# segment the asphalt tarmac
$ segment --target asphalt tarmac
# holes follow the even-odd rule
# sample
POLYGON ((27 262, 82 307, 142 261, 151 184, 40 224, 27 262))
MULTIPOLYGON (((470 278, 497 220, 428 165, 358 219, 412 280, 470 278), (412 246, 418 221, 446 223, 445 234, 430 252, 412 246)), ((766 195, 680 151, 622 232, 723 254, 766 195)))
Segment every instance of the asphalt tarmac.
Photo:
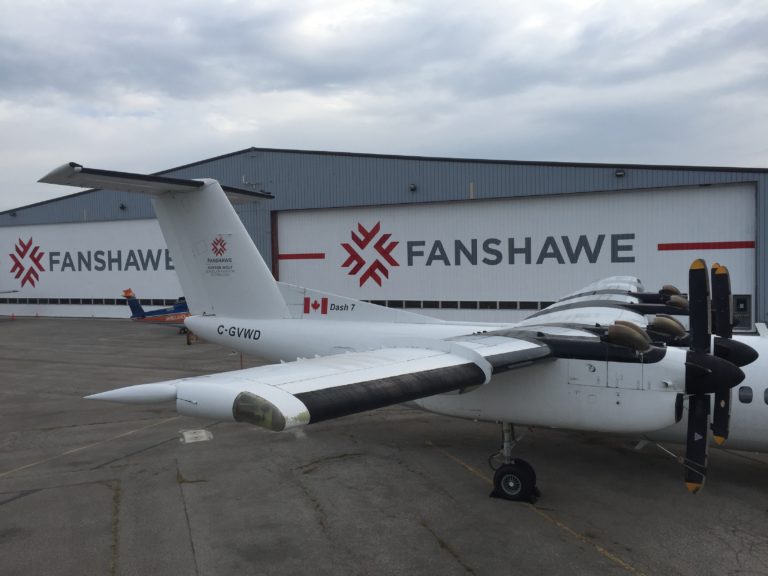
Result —
MULTIPOLYGON (((501 443, 498 425, 450 419, 398 406, 310 426, 296 433, 272 433, 249 426, 177 417, 172 406, 136 407, 82 400, 82 396, 116 387, 240 368, 240 354, 203 341, 190 345, 171 328, 139 325, 120 320, 10 318, 0 318, 0 575, 80 575, 357 574, 363 575, 648 574, 768 574, 768 456, 714 450, 706 487, 695 497, 686 492, 679 463, 652 445, 637 451, 633 440, 549 430, 525 430, 515 453, 535 465, 542 496, 535 505, 489 498, 492 474, 486 459, 501 443)), ((245 358, 244 367, 258 365, 258 360, 245 358)))

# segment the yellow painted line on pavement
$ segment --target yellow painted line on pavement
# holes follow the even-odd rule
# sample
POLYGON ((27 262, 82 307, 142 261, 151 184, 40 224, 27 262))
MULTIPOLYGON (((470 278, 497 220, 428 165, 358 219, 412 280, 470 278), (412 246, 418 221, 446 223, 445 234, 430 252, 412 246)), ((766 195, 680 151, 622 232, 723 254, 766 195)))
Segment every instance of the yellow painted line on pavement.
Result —
MULTIPOLYGON (((616 555, 570 527, 550 514, 531 503, 527 503, 528 507, 545 520, 573 537, 579 541, 592 547, 601 555, 605 558, 620 566, 628 572, 640 576, 645 574, 636 568, 616 555)), ((438 451, 493 487, 493 480, 488 476, 444 449, 438 448, 438 451)))
POLYGON ((69 455, 101 445, 105 444, 114 440, 128 436, 133 434, 177 419, 179 415, 122 433, 111 437, 104 440, 83 446, 65 451, 57 455, 22 466, 2 473, 0 473, 0 478, 10 475, 14 473, 40 465, 69 455))

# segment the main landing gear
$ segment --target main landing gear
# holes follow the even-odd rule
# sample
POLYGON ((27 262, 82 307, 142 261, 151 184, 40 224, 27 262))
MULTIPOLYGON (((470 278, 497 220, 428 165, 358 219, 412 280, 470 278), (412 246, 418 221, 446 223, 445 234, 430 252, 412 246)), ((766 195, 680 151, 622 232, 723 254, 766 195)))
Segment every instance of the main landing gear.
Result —
POLYGON ((532 502, 541 495, 536 485, 536 472, 526 460, 512 458, 512 449, 516 442, 512 423, 502 422, 502 428, 503 441, 501 450, 489 457, 489 464, 495 470, 494 479, 494 488, 490 495, 492 497, 501 498, 516 501, 527 501, 532 502), (501 458, 502 463, 494 467, 494 459, 501 458))

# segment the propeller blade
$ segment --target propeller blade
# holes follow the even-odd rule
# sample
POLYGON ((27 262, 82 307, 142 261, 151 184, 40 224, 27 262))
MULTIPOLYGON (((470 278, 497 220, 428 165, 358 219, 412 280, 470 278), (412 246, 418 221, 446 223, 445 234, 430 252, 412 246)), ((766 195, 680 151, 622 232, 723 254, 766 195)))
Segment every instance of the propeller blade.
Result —
POLYGON ((690 492, 697 493, 703 485, 706 477, 710 424, 710 393, 725 389, 730 392, 730 381, 737 383, 745 376, 731 370, 742 372, 739 368, 728 362, 711 355, 711 321, 709 279, 706 264, 703 259, 697 259, 691 265, 689 272, 689 297, 690 347, 686 359, 685 383, 689 404, 685 464, 685 483, 690 492))
POLYGON ((689 270, 689 303, 691 346, 692 350, 702 353, 710 353, 711 327, 711 320, 709 294, 709 277, 705 261, 697 258, 692 264, 689 270))
POLYGON ((689 408, 685 465, 685 485, 692 494, 698 492, 704 484, 707 470, 710 403, 709 396, 705 394, 694 394, 689 397, 689 408))
POLYGON ((713 332, 720 337, 728 339, 732 337, 733 320, 732 305, 731 286, 729 273, 726 267, 715 264, 711 270, 712 306, 713 332))
POLYGON ((732 397, 731 388, 726 391, 722 390, 718 390, 715 394, 715 402, 711 427, 715 443, 719 445, 723 445, 729 435, 729 430, 731 410, 731 399, 732 397))

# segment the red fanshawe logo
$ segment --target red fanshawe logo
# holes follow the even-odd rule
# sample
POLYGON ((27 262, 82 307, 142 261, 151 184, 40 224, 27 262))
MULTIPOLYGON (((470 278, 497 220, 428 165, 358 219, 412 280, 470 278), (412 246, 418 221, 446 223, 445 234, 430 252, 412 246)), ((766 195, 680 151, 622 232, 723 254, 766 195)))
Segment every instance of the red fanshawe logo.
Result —
POLYGON ((39 280, 39 271, 45 271, 41 261, 44 255, 38 246, 32 246, 34 240, 30 237, 25 244, 20 238, 15 246, 15 253, 9 254, 13 264, 10 273, 15 274, 15 278, 21 280, 21 288, 28 283, 35 287, 35 283, 39 280), (29 260, 26 264, 24 260, 29 260))
POLYGON ((318 312, 318 311, 322 314, 328 314, 328 297, 322 297, 319 302, 316 298, 314 300, 309 297, 304 297, 304 314, 309 314, 313 312, 318 312))
POLYGON ((378 221, 375 226, 368 231, 359 222, 357 228, 360 235, 351 230, 351 235, 354 245, 347 243, 341 243, 342 247, 346 250, 349 256, 340 267, 344 268, 351 267, 348 275, 355 275, 362 271, 359 280, 359 285, 363 286, 370 278, 381 287, 382 283, 381 273, 384 277, 389 278, 389 270, 386 265, 393 266, 400 266, 391 254, 392 250, 399 244, 398 240, 389 242, 391 234, 383 234, 374 242, 374 238, 379 234, 381 227, 378 221), (374 258, 370 265, 361 253, 373 242, 374 258))
POLYGON ((212 252, 219 257, 223 256, 227 249, 227 245, 225 240, 220 236, 213 240, 211 246, 212 252))

